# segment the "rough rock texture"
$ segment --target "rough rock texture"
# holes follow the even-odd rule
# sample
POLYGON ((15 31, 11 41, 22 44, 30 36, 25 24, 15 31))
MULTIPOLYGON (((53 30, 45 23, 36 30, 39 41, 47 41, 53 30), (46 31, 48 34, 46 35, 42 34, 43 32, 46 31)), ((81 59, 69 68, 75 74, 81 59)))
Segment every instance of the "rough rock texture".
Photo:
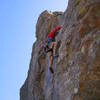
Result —
POLYGON ((37 39, 33 46, 31 58, 30 65, 27 78, 23 86, 21 87, 20 92, 20 100, 100 100, 100 0, 69 0, 68 8, 67 9, 64 13, 60 12, 53 12, 44 11, 40 16, 37 23, 36 28, 36 35, 37 39), (58 38, 61 42, 61 44, 58 50, 59 56, 57 59, 54 59, 53 67, 54 69, 54 74, 50 73, 48 68, 49 66, 48 55, 45 55, 42 51, 40 47, 41 43, 45 39, 47 35, 56 25, 62 25, 64 26, 63 30, 59 32, 58 38))

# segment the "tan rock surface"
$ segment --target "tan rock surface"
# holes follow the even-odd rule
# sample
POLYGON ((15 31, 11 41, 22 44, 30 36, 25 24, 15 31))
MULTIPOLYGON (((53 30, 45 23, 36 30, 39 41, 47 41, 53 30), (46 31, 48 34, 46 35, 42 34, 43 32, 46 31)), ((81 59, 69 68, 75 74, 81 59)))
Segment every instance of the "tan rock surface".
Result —
POLYGON ((31 58, 30 65, 27 78, 23 86, 21 87, 20 92, 20 100, 100 100, 100 0, 69 0, 69 4, 67 9, 64 13, 60 12, 54 12, 54 13, 46 11, 43 12, 38 19, 36 27, 36 35, 37 39, 33 46, 31 58), (56 25, 63 25, 63 30, 59 32, 58 38, 61 42, 60 48, 58 50, 59 56, 56 60, 55 58, 53 64, 54 74, 50 74, 48 67, 49 67, 48 56, 42 53, 40 46, 42 42, 46 37, 47 35, 56 25))

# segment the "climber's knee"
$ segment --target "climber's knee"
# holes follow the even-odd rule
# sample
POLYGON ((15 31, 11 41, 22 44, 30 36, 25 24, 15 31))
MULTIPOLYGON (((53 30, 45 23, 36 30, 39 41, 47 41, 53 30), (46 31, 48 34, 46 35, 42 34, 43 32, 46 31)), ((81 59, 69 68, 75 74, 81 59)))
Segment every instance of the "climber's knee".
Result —
POLYGON ((51 57, 53 56, 53 52, 51 50, 49 53, 48 51, 49 57, 51 57))
POLYGON ((54 47, 58 46, 57 45, 56 41, 54 44, 54 47))

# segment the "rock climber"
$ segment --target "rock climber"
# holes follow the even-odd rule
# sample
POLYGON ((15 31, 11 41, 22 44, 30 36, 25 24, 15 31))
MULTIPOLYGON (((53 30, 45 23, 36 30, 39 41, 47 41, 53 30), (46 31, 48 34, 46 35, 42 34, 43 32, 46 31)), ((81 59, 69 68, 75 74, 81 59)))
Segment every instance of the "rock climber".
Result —
POLYGON ((56 26, 55 30, 54 28, 53 31, 50 32, 47 37, 47 44, 45 49, 49 56, 49 70, 52 72, 50 73, 54 73, 52 66, 53 62, 53 58, 58 57, 58 54, 56 54, 57 42, 57 41, 56 37, 62 27, 63 26, 56 26))

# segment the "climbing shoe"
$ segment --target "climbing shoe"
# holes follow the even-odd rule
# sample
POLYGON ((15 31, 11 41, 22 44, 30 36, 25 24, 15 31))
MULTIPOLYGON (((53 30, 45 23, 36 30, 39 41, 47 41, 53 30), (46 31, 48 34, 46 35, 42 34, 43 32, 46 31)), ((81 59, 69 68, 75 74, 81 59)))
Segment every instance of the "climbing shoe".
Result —
POLYGON ((54 73, 53 69, 51 68, 53 67, 49 67, 50 72, 53 73, 54 73))

